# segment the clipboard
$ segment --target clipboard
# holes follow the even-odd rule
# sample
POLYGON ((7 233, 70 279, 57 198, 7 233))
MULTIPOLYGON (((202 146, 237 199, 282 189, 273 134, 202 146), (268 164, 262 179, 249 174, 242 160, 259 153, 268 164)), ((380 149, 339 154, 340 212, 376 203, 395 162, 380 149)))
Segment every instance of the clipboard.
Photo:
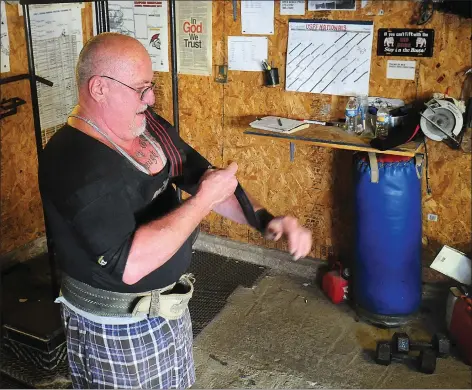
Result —
POLYGON ((250 123, 250 126, 253 128, 281 133, 289 134, 309 127, 309 124, 301 121, 285 118, 274 116, 267 116, 250 123))

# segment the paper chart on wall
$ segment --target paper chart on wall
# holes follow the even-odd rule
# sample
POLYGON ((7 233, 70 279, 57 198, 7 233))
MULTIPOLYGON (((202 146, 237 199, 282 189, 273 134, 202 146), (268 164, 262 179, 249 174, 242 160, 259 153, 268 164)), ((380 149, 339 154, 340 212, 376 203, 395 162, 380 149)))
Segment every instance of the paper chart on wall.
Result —
MULTIPOLYGON (((39 4, 34 4, 35 9, 38 10, 42 8, 45 8, 49 10, 62 8, 65 6, 67 6, 71 8, 78 8, 82 9, 85 8, 85 2, 74 2, 72 3, 61 3, 39 4)), ((19 16, 23 16, 23 6, 22 4, 18 4, 18 10, 19 16)))
POLYGON ((416 61, 407 61, 387 60, 387 79, 415 80, 416 61))
POLYGON ((290 20, 289 27, 286 72, 286 90, 291 91, 350 96, 357 94, 364 94, 368 95, 373 34, 373 22, 325 21, 290 20))
POLYGON ((256 0, 241 0, 241 15, 242 33, 245 34, 269 35, 274 34, 274 0, 264 0, 260 1, 256 0))
POLYGON ((305 13, 305 0, 281 0, 280 5, 280 15, 304 15, 305 13))
POLYGON ((168 49, 168 2, 165 0, 160 1, 108 1, 108 11, 110 26, 110 31, 115 32, 133 37, 139 40, 146 48, 151 58, 153 71, 169 72, 168 49))
POLYGON ((77 91, 75 77, 75 69, 79 53, 83 46, 81 8, 75 5, 71 6, 65 4, 60 7, 56 5, 49 8, 44 6, 38 7, 30 6, 30 18, 36 74, 53 82, 55 86, 51 87, 38 82, 37 85, 41 127, 42 131, 65 123, 69 114, 77 103, 77 91))
POLYGON ((0 30, 0 73, 5 72, 10 72, 10 49, 8 28, 6 12, 5 2, 1 1, 0 16, 1 29, 0 30))
POLYGON ((168 51, 168 1, 159 1, 153 2, 147 1, 145 2, 135 2, 134 10, 135 28, 136 37, 147 49, 152 61, 154 71, 169 72, 168 51))
POLYGON ((268 41, 267 37, 252 37, 230 36, 228 38, 228 70, 249 71, 262 71, 262 61, 267 60, 268 50, 268 41))
POLYGON ((135 37, 134 5, 134 1, 108 1, 108 14, 109 20, 110 32, 114 32, 130 36, 135 37))

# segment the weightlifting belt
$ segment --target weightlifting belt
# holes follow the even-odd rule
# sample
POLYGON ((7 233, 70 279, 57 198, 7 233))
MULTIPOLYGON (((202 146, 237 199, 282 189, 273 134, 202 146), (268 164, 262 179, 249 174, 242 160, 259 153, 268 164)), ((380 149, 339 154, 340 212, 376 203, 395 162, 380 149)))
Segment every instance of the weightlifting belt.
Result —
POLYGON ((99 289, 77 280, 63 273, 61 289, 61 294, 70 303, 80 309, 92 314, 107 317, 131 317, 145 314, 149 317, 161 317, 171 320, 179 319, 185 312, 189 301, 193 294, 194 289, 193 284, 195 280, 192 274, 184 274, 177 282, 163 288, 141 293, 120 293, 99 289))

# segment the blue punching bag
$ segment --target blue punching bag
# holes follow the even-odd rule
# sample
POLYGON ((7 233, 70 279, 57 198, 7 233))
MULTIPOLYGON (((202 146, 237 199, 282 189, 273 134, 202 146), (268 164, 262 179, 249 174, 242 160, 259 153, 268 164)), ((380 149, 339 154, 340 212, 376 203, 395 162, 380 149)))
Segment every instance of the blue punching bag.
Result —
POLYGON ((353 273, 353 294, 358 313, 361 318, 381 326, 392 327, 401 325, 408 321, 408 317, 419 309, 422 293, 422 273, 421 258, 422 236, 421 197, 421 161, 415 158, 383 155, 369 153, 367 158, 365 154, 355 157, 355 182, 356 246, 353 273))

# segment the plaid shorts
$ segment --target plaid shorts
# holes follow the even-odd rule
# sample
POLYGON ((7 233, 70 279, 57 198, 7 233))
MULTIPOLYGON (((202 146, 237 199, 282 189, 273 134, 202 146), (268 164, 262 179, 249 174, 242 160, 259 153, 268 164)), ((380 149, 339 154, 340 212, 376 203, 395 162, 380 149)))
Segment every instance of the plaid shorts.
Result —
POLYGON ((64 324, 66 332, 68 356, 71 379, 74 388, 162 388, 166 389, 179 388, 189 388, 195 381, 195 373, 192 349, 193 335, 189 309, 179 320, 166 320, 161 317, 146 319, 132 324, 122 325, 103 325, 89 320, 71 310, 66 305, 61 305, 64 324))

